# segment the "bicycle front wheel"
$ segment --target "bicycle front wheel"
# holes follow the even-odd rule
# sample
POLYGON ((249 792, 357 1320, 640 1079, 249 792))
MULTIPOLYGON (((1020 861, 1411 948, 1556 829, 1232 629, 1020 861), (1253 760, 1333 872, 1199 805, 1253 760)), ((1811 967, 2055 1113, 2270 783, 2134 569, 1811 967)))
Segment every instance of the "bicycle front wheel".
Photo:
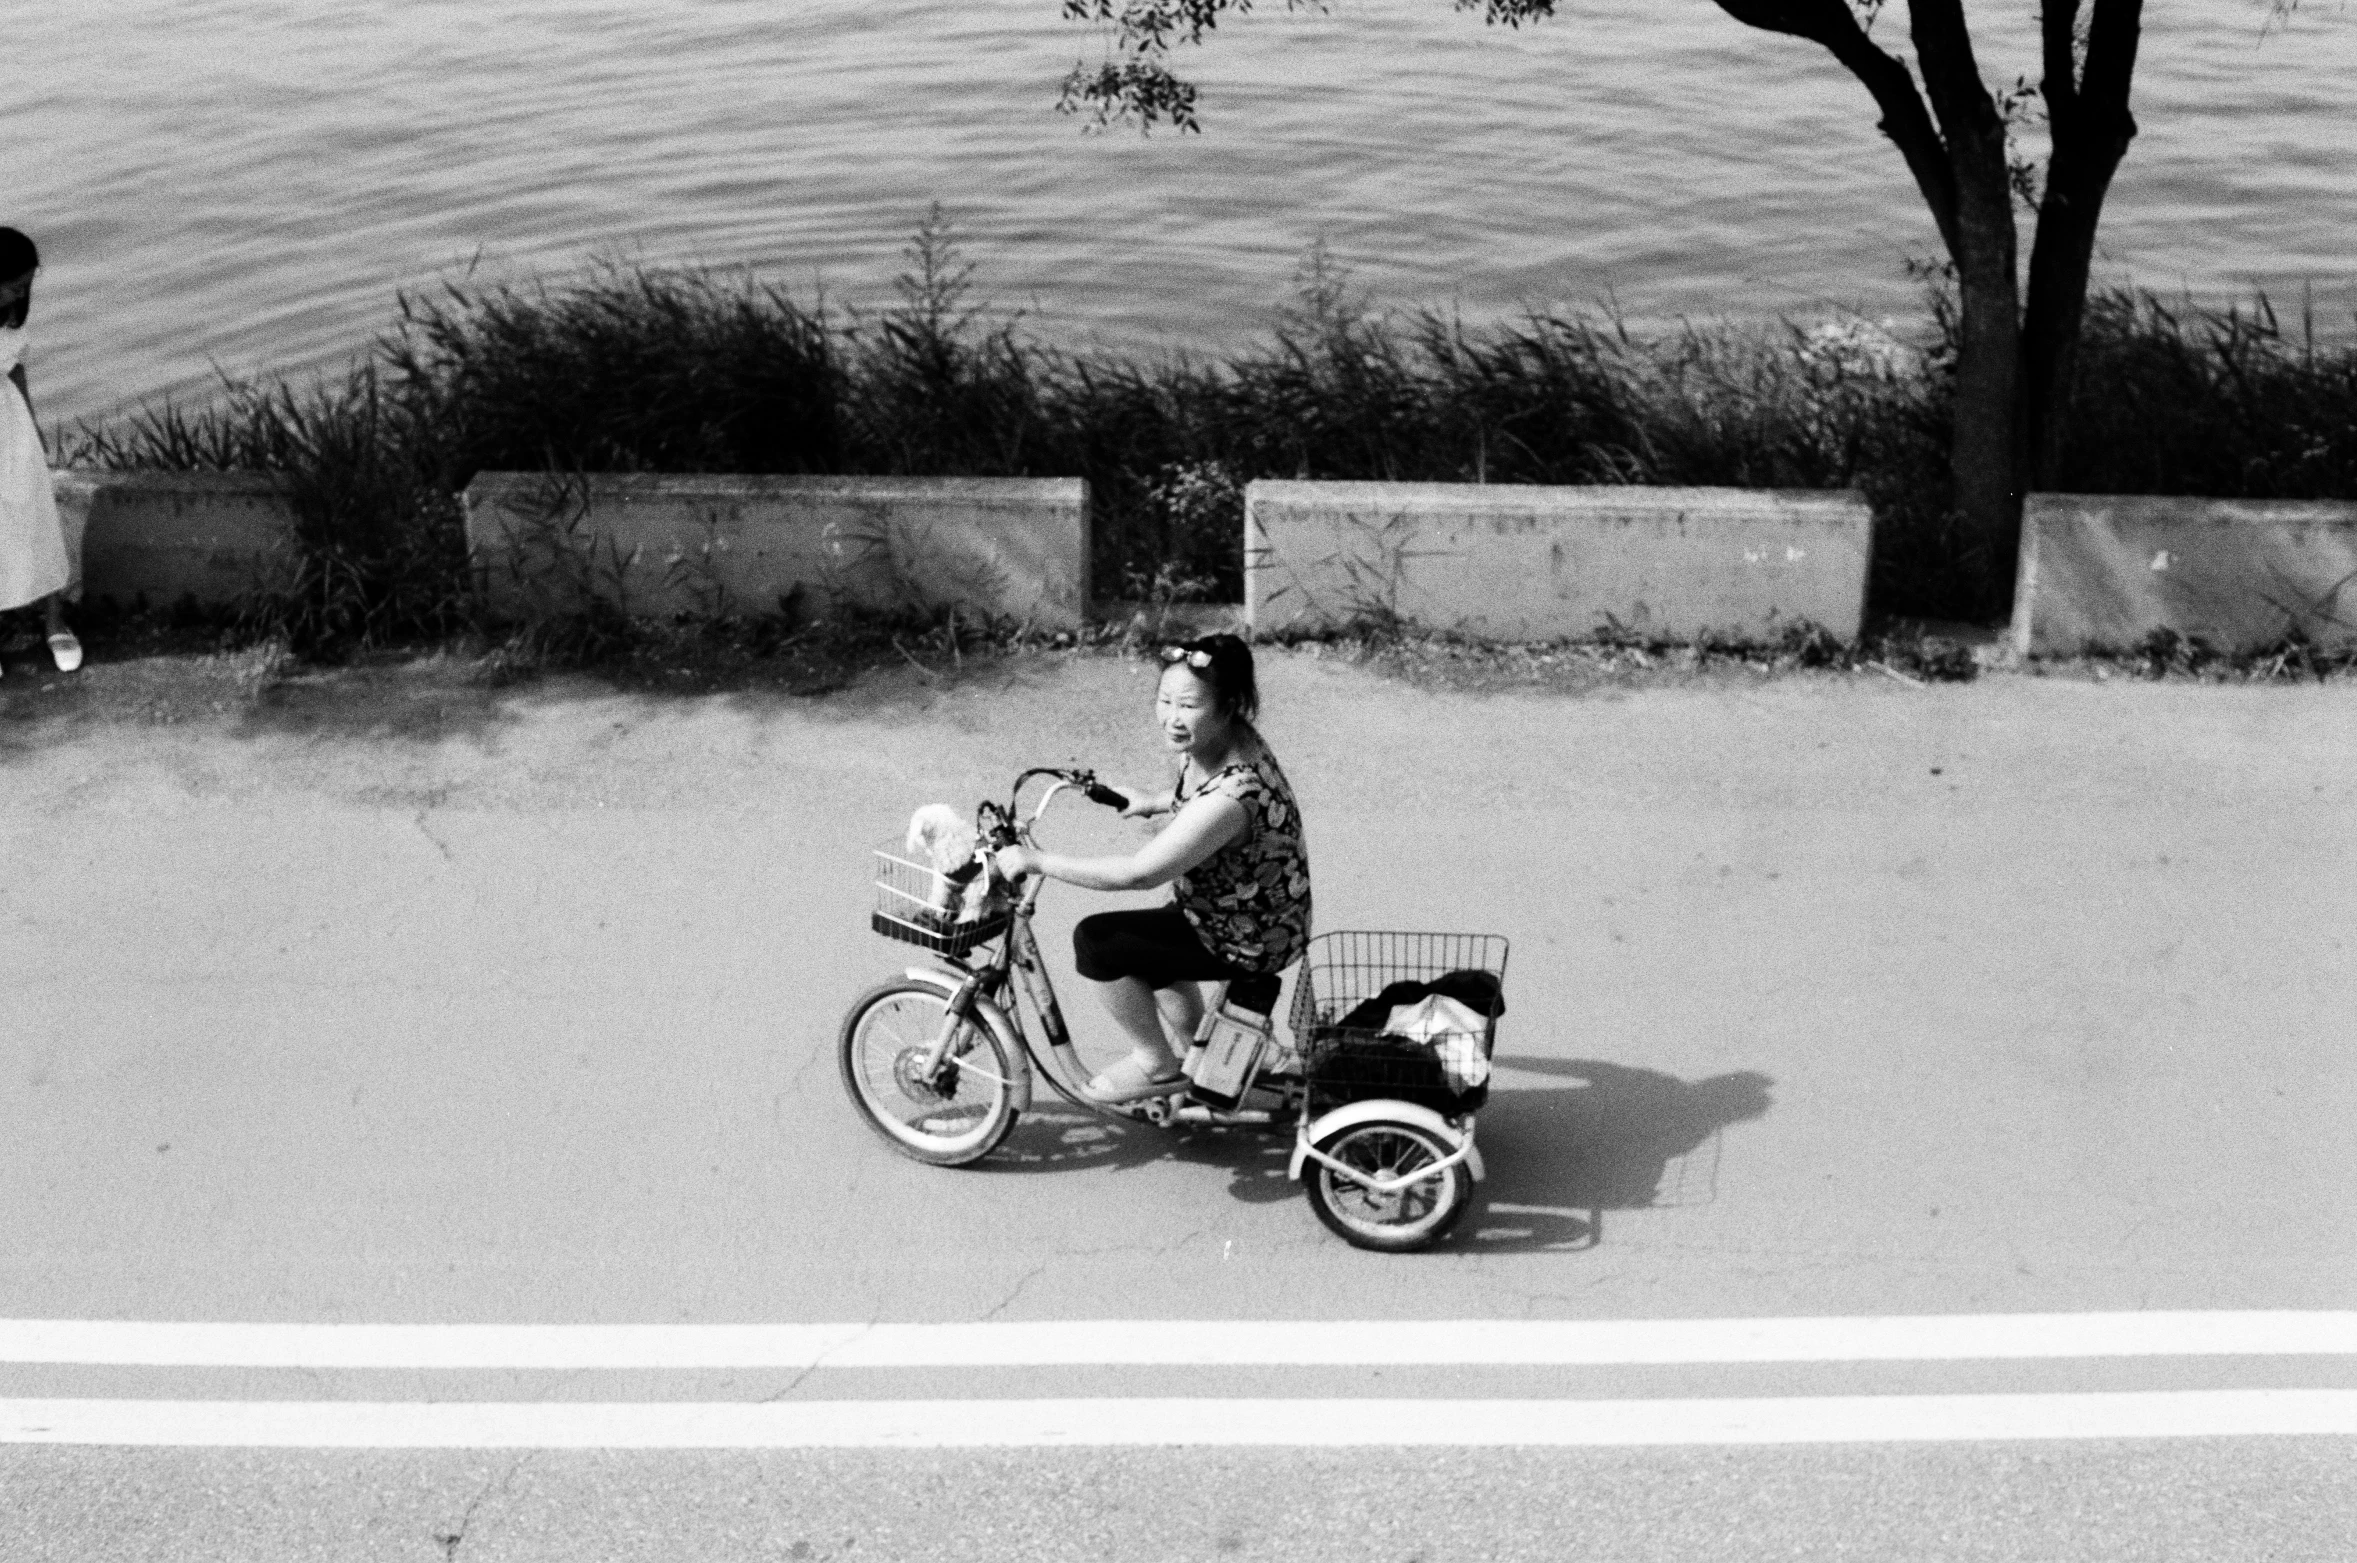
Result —
POLYGON ((847 1092, 871 1128, 900 1153, 933 1165, 964 1165, 985 1157, 1003 1141, 1019 1115, 1013 1099, 1013 1070, 1005 1041, 981 1013, 958 1024, 938 1070, 925 1067, 950 1019, 947 997, 935 987, 905 980, 878 986, 855 1003, 842 1025, 838 1059, 847 1092))

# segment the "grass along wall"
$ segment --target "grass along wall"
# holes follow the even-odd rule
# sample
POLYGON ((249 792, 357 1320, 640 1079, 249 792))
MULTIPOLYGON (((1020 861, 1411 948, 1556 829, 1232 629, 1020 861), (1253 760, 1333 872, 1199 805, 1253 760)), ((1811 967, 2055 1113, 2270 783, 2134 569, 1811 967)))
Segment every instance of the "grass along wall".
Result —
MULTIPOLYGON (((610 267, 538 285, 447 289, 403 300, 393 325, 348 374, 311 383, 232 384, 208 402, 153 407, 66 438, 76 463, 117 469, 268 472, 282 479, 295 516, 297 578, 268 619, 301 649, 324 653, 443 637, 467 623, 473 597, 461 492, 481 471, 1082 479, 1090 487, 1092 591, 1107 598, 1241 601, 1243 491, 1261 479, 1859 491, 1876 514, 1870 597, 1875 613, 1989 618, 1995 605, 1967 600, 1946 506, 1947 316, 1913 344, 1866 325, 1695 325, 1648 337, 1609 317, 1550 313, 1476 326, 1431 311, 1379 311, 1315 263, 1260 345, 1218 359, 1066 352, 973 302, 946 235, 935 228, 913 243, 902 307, 877 315, 832 314, 753 278, 610 267)), ((2267 308, 2208 316, 2119 292, 2092 301, 2063 486, 2071 491, 2183 493, 2225 498, 2357 500, 2357 352, 2281 324, 2267 308)))

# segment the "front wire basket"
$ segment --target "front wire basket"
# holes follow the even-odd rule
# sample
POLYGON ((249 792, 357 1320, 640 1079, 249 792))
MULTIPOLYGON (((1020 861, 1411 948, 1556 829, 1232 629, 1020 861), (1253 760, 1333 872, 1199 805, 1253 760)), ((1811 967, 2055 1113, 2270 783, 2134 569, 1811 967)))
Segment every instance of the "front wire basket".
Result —
POLYGON ((929 862, 914 857, 895 844, 876 849, 875 901, 871 915, 871 930, 890 939, 919 946, 940 955, 957 957, 1005 932, 1010 919, 1010 905, 1003 887, 993 882, 977 902, 967 886, 948 884, 929 862))
MULTIPOLYGON (((1308 945, 1289 1021, 1302 1050, 1312 1109, 1377 1097, 1413 1102, 1452 1117, 1476 1111, 1487 1098, 1486 1067, 1479 1082, 1465 1081, 1473 1049, 1485 1066, 1494 1049, 1508 949, 1507 938, 1496 935, 1346 931, 1321 935, 1308 945), (1387 1003, 1385 990, 1402 983, 1427 984, 1462 974, 1486 975, 1493 991, 1480 1032, 1444 1032, 1422 1041, 1387 1034, 1383 1026, 1393 1002, 1412 1002, 1421 995, 1398 995, 1387 1003)), ((1480 987, 1460 976, 1459 987, 1480 987)))

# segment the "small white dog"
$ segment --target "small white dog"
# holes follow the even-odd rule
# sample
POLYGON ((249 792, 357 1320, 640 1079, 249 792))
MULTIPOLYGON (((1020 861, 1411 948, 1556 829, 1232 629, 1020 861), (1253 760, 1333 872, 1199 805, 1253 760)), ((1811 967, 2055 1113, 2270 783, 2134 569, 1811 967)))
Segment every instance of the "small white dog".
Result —
POLYGON ((928 904, 945 919, 971 920, 980 916, 988 894, 988 873, 978 871, 960 880, 952 875, 977 863, 979 842, 975 831, 950 805, 929 804, 914 811, 904 843, 909 854, 925 856, 935 870, 928 904))

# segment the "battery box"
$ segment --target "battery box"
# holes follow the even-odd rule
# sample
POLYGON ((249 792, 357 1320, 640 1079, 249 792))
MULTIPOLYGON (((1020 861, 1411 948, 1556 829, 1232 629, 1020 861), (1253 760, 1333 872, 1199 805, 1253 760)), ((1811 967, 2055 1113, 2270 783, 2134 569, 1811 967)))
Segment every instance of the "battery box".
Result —
POLYGON ((1196 1045, 1190 1048, 1184 1067, 1194 1085, 1193 1096, 1218 1107, 1234 1108, 1249 1089, 1261 1063, 1263 1051, 1271 1035, 1267 1017, 1222 1005, 1208 1012, 1197 1031, 1196 1045))

